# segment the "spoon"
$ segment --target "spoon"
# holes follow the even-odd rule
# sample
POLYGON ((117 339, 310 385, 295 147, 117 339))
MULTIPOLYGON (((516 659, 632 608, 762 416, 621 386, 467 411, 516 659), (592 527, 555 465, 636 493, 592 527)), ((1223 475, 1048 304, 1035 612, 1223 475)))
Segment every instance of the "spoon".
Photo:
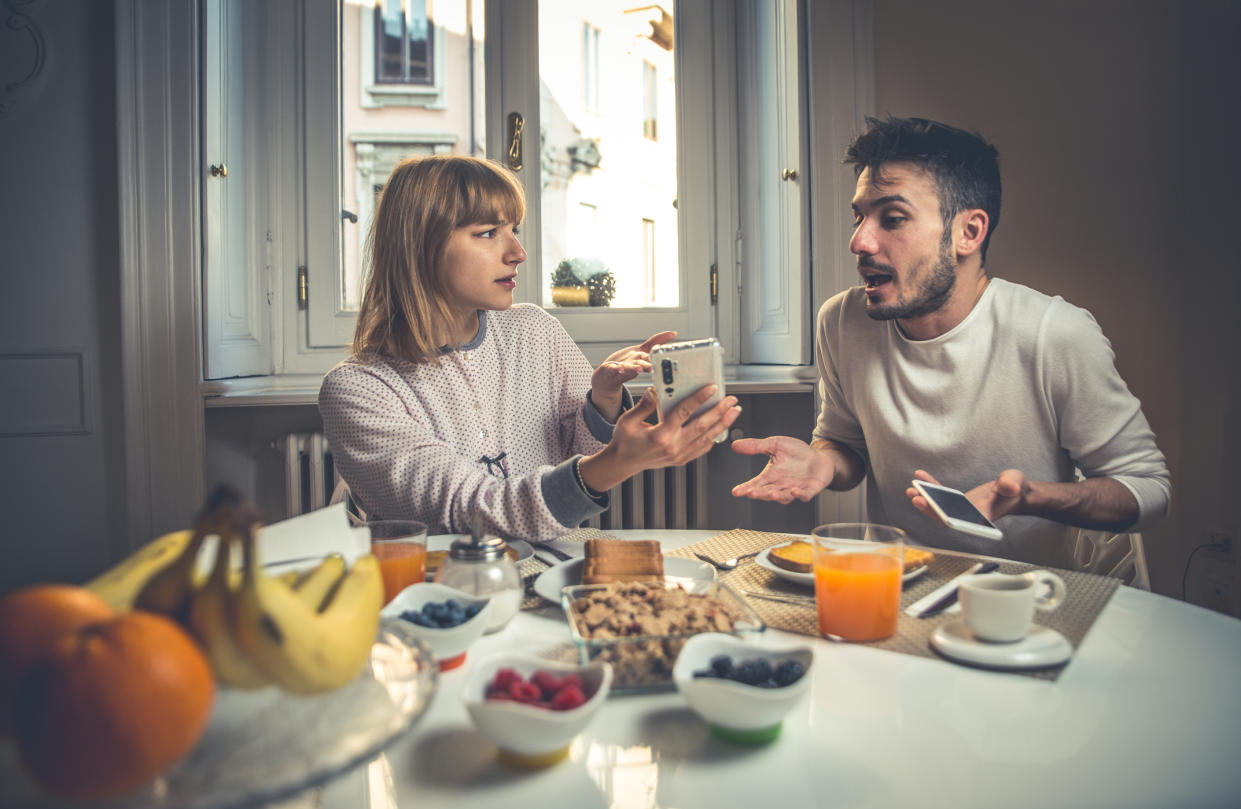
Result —
POLYGON ((727 560, 721 561, 716 561, 700 553, 695 554, 698 558, 714 566, 718 569, 724 571, 729 571, 735 569, 741 560, 758 555, 761 550, 745 554, 727 560))

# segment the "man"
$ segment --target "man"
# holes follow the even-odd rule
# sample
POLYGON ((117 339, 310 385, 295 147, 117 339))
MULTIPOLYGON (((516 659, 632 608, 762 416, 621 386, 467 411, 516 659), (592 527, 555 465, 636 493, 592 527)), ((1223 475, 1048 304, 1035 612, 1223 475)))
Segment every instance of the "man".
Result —
POLYGON ((846 491, 866 479, 869 520, 900 526, 919 544, 993 554, 1040 564, 1065 564, 1065 525, 1137 532, 1166 514, 1171 492, 1167 468, 1138 402, 1116 372, 1111 346, 1089 313, 1062 300, 987 274, 985 253, 1000 216, 1001 186, 996 149, 977 135, 924 119, 868 119, 869 129, 854 141, 845 157, 859 175, 852 205, 856 228, 850 243, 863 283, 829 299, 819 311, 816 339, 822 406, 811 444, 785 436, 734 441, 735 452, 770 456, 761 474, 735 487, 732 494, 785 503, 812 498, 825 488, 846 491), (929 504, 909 485, 914 477, 960 489, 1005 533, 1000 543, 953 531, 932 518, 929 504))

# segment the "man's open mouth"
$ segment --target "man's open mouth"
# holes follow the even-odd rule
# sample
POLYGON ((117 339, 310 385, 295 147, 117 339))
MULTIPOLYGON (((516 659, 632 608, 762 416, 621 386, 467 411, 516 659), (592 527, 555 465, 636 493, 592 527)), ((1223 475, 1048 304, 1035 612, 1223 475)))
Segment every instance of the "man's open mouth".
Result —
POLYGON ((874 289, 892 281, 892 276, 885 274, 868 274, 863 278, 866 289, 874 289))

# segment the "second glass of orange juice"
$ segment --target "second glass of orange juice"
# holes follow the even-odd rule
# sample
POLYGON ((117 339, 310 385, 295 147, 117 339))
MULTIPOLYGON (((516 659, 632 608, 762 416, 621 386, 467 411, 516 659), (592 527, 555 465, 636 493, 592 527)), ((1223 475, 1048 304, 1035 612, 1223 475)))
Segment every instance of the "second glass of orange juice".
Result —
POLYGON ((817 527, 813 530, 815 593, 819 631, 829 638, 848 641, 869 641, 885 638, 895 633, 899 614, 903 565, 904 531, 894 527, 868 523, 836 523, 817 527))
POLYGON ((407 586, 425 581, 427 549, 427 526, 421 522, 406 520, 382 520, 368 522, 367 526, 371 532, 371 552, 379 560, 384 586, 384 604, 388 603, 407 586))

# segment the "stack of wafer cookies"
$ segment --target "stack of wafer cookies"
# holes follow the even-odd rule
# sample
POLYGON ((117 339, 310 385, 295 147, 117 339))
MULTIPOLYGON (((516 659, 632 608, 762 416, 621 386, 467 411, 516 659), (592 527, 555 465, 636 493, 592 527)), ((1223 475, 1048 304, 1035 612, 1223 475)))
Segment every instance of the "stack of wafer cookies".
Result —
POLYGON ((587 541, 582 577, 582 584, 604 584, 612 582, 660 582, 664 580, 663 558, 658 540, 638 540, 592 539, 587 541))

